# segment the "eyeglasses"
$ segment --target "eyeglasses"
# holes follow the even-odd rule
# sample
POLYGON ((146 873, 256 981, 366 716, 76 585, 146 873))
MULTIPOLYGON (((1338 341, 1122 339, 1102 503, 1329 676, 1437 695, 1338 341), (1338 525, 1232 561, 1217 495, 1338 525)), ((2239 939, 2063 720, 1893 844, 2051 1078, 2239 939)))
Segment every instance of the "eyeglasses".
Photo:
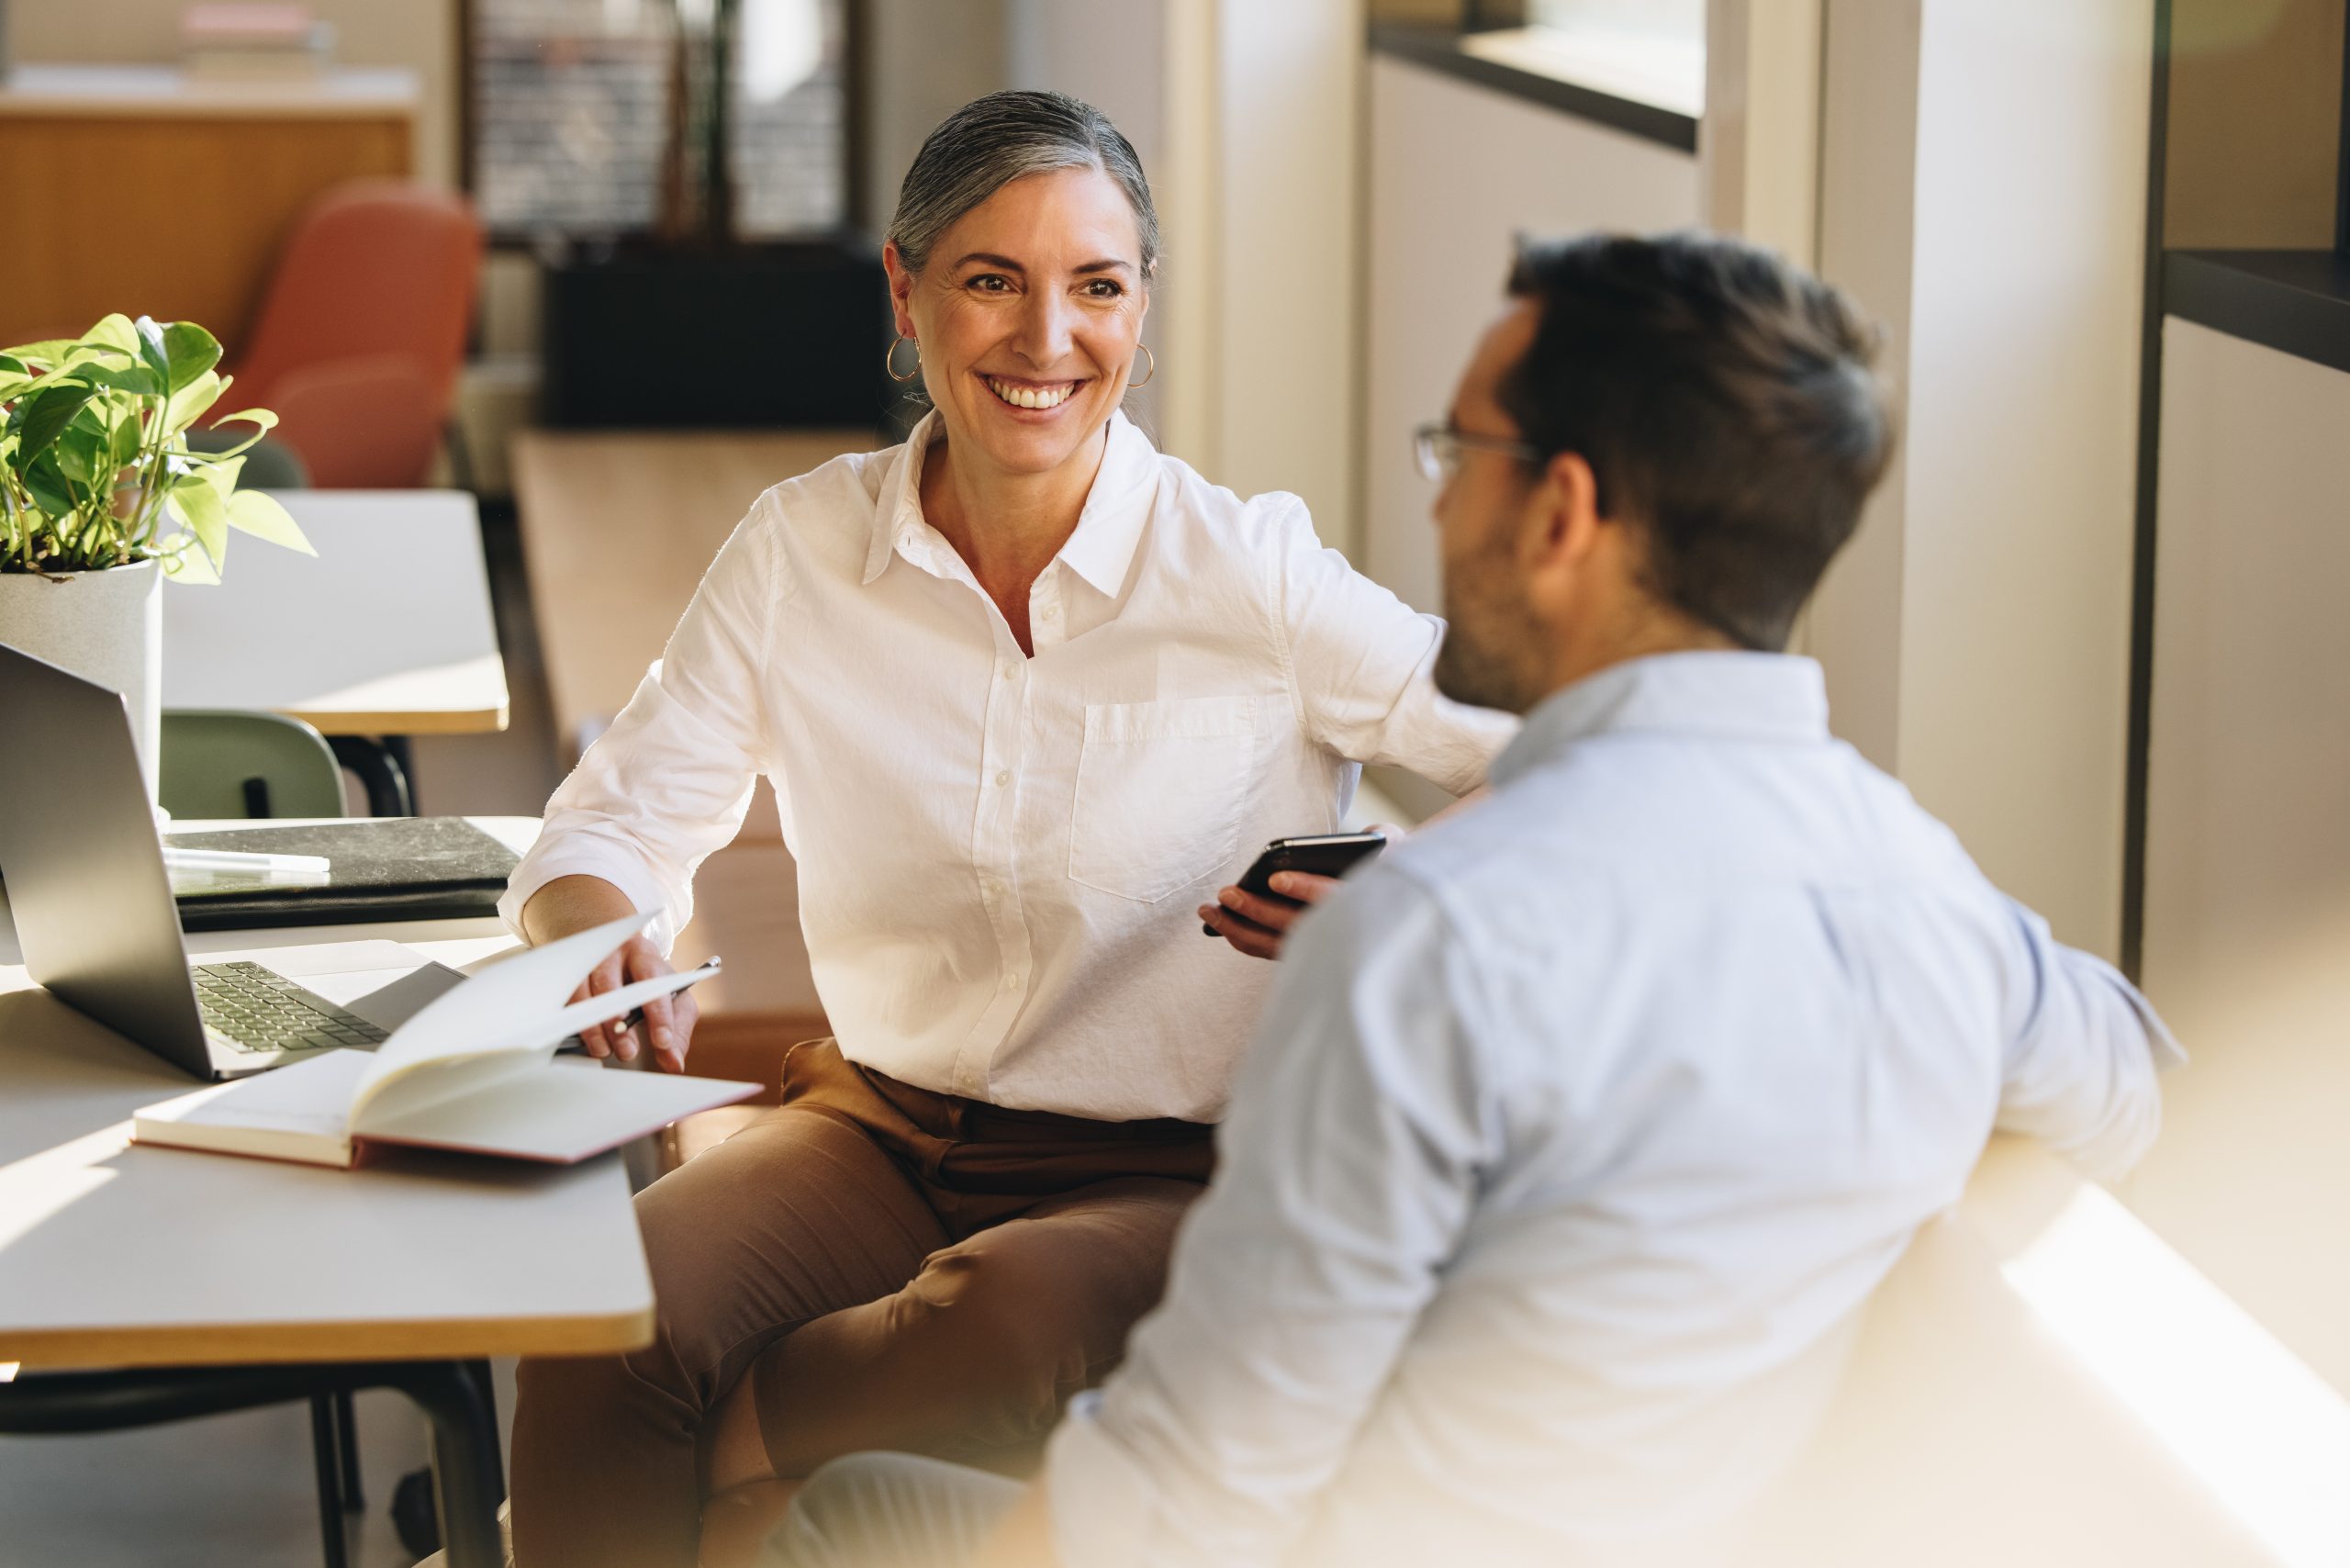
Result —
POLYGON ((1540 450, 1526 442, 1506 438, 1456 431, 1449 422, 1431 422, 1418 427, 1414 433, 1414 452, 1416 467, 1422 476, 1432 482, 1446 483, 1459 471, 1464 450, 1475 449, 1507 454, 1528 464, 1541 464, 1546 456, 1540 450))

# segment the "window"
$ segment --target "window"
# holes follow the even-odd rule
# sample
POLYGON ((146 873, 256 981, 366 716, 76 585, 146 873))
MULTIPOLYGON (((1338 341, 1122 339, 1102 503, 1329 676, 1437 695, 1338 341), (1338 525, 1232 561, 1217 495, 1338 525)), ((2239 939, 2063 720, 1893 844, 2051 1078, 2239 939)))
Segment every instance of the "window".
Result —
POLYGON ((1706 68, 1705 0, 1527 0, 1524 26, 1468 33, 1461 40, 1463 50, 1483 58, 1628 100, 1695 118, 1702 113, 1706 68))
POLYGON ((847 212, 847 106, 844 71, 847 0, 468 0, 469 156, 473 194, 492 233, 508 239, 544 234, 613 234, 649 229, 655 220, 677 98, 672 85, 688 78, 700 56, 678 41, 730 32, 726 129, 738 236, 760 239, 838 227, 847 212))

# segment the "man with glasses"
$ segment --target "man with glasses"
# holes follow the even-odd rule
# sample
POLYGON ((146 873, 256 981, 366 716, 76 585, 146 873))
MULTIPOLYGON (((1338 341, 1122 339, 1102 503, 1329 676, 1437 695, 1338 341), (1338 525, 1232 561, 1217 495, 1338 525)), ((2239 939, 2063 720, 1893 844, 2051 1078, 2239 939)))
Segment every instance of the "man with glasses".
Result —
POLYGON ((851 1460, 813 1480, 775 1544, 793 1564, 963 1563, 991 1528, 987 1563, 1270 1564, 1721 1562, 1740 1509, 1798 1448, 1829 1398, 1858 1311, 1924 1221, 1956 1199, 1994 1126, 2033 1133, 2097 1172, 2127 1166, 2156 1130, 2155 1070, 2177 1049, 2133 989, 1988 884, 1943 826, 1830 734, 1820 670, 1779 650, 1886 465, 1892 439, 1870 330, 1838 293, 1766 253, 1728 240, 1680 236, 1528 246, 1443 424, 1418 432, 1420 462, 1437 477, 1449 628, 1436 678, 1452 698, 1526 714, 1484 801, 1405 842, 1301 922, 1219 1139, 1219 1172, 1181 1233, 1167 1294, 1103 1389, 1073 1404, 1034 1488, 902 1455, 851 1460))

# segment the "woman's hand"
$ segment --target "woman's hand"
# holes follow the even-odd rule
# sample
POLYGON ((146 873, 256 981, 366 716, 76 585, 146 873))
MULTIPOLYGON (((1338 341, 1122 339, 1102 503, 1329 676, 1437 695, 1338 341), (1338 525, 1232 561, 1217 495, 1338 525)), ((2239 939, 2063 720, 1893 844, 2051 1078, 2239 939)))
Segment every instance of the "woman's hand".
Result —
MULTIPOLYGON (((1237 950, 1247 955, 1270 959, 1278 958, 1289 929, 1313 904, 1321 902, 1340 885, 1340 879, 1298 871, 1281 871, 1270 878, 1268 885, 1283 898, 1270 900, 1249 892, 1236 885, 1221 889, 1217 904, 1200 906, 1199 917, 1237 950)), ((1401 826, 1381 823, 1362 830, 1383 836, 1390 847, 1403 841, 1407 832, 1401 826)))
MULTIPOLYGON (((618 1018, 579 1031, 588 1054, 599 1058, 617 1055, 623 1062, 635 1059, 643 1045, 649 1045, 661 1070, 682 1073, 699 1009, 689 993, 680 991, 644 1002, 641 1028, 618 1018)), ((635 913, 626 896, 616 887, 598 877, 576 875, 555 879, 532 896, 522 912, 523 933, 534 946, 635 913)), ((672 972, 674 969, 648 938, 635 935, 598 965, 569 999, 576 1003, 632 982, 672 972)))
POLYGON ((1340 886, 1338 879, 1304 872, 1285 871, 1273 874, 1268 885, 1283 899, 1268 899, 1251 893, 1236 885, 1219 890, 1219 903, 1201 906, 1200 918, 1218 932, 1237 951, 1268 959, 1277 958, 1290 926, 1310 907, 1340 886))
MULTIPOLYGON (((635 1060, 642 1043, 649 1045, 661 1070, 682 1073, 699 1007, 688 991, 644 1002, 641 1027, 632 1027, 625 1017, 581 1029, 580 1036, 590 1057, 615 1055, 624 1061, 635 1060)), ((635 935, 600 963, 572 996, 575 1002, 611 991, 623 985, 673 972, 673 967, 646 937, 635 935)))

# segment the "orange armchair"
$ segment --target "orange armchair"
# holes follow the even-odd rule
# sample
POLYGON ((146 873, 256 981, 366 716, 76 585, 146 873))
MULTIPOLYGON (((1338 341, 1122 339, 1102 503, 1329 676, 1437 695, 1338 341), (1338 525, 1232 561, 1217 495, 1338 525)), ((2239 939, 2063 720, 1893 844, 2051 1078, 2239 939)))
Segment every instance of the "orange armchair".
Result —
POLYGON ((424 484, 452 408, 476 299, 483 247, 482 226, 464 197, 395 180, 364 180, 341 185, 319 199, 300 218, 277 264, 248 344, 236 363, 235 407, 270 407, 281 416, 276 436, 300 456, 319 488, 405 487, 424 484))

